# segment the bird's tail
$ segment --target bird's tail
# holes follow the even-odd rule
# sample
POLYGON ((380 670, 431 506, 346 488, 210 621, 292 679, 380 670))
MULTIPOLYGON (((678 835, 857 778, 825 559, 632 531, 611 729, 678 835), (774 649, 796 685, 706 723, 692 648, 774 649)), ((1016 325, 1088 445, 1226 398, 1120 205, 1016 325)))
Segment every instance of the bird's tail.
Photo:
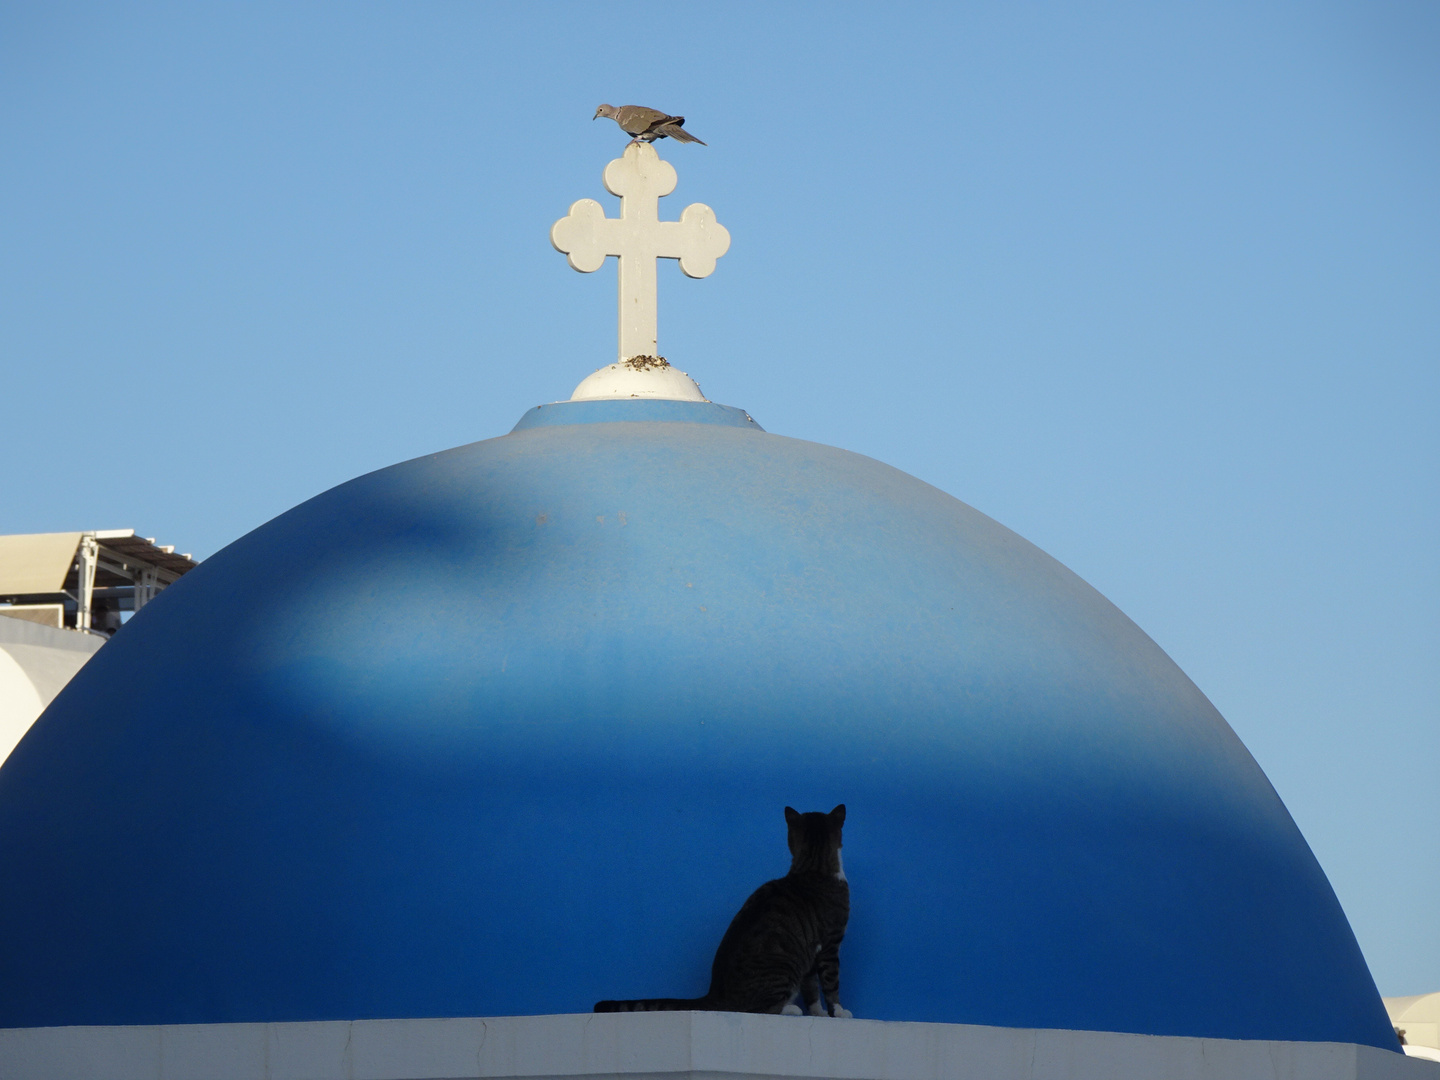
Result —
POLYGON ((701 145, 709 145, 690 134, 677 124, 661 125, 657 130, 681 143, 697 143, 701 145))
POLYGON ((592 1010, 596 1013, 621 1012, 706 1010, 713 1008, 708 995, 703 997, 692 999, 663 998, 615 1001, 611 1000, 597 1002, 592 1010))

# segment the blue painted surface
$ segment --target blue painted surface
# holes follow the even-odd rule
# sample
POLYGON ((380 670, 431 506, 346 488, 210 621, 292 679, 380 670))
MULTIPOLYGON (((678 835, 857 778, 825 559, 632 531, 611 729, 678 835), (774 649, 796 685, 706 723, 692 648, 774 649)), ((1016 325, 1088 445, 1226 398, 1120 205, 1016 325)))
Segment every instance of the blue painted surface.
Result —
POLYGON ((845 857, 854 909, 842 957, 842 999, 861 1017, 1396 1045, 1360 951, 1324 875, 1265 777, 1217 712, 1154 643, 1094 590, 1024 540, 946 494, 869 458, 766 433, 716 406, 634 402, 546 406, 510 435, 383 469, 313 498, 215 555, 140 612, 64 691, 0 771, 0 1026, 549 1013, 585 1010, 598 998, 703 993, 713 947, 746 894, 787 867, 782 808, 848 807, 845 857))
POLYGON ((764 431, 744 410, 711 402, 668 400, 597 399, 583 402, 565 401, 533 407, 524 414, 513 430, 518 431, 541 426, 562 426, 635 420, 638 411, 642 411, 645 421, 667 421, 734 426, 764 431))

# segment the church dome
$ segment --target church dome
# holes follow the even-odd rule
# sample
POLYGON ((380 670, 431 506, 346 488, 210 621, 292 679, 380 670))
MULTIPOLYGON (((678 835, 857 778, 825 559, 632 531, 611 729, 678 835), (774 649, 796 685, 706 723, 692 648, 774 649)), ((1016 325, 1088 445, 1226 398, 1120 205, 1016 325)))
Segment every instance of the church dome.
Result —
POLYGON ((1265 776, 1217 711, 1151 639, 1076 575, 985 515, 906 474, 855 453, 766 433, 741 411, 701 401, 590 400, 532 409, 510 434, 386 468, 327 491, 237 540, 147 605, 72 681, 0 770, 0 1027, 586 1012, 597 999, 703 994, 717 940, 748 893, 788 867, 782 810, 848 806, 844 852, 853 910, 841 957, 842 998, 858 1017, 1242 1038, 1340 1041, 1395 1048, 1390 1025, 1353 935, 1325 876, 1265 776))

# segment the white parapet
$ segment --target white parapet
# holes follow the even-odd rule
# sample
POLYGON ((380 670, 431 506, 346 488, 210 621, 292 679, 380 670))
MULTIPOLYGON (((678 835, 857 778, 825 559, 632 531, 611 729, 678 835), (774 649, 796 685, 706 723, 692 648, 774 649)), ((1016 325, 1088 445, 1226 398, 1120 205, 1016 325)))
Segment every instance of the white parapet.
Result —
POLYGON ((0 1076, 8 1080, 433 1080, 441 1078, 595 1078, 642 1077, 654 1080, 747 1078, 785 1080, 1196 1080, 1440 1080, 1440 1064, 1353 1044, 1226 1040, 1071 1031, 720 1013, 660 1013, 201 1025, 0 1029, 0 1076))

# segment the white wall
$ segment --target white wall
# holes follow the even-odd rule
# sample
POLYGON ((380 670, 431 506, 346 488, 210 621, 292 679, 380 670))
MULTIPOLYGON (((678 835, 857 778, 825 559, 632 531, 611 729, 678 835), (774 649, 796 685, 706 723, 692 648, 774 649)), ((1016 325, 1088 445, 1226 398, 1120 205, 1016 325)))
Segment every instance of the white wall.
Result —
POLYGON ((9 617, 0 617, 0 764, 4 760, 44 709, 76 673, 106 641, 104 637, 71 630, 58 629, 9 617))
POLYGON ((492 1018, 128 1027, 81 1027, 0 1030, 0 1075, 7 1080, 249 1080, 419 1080, 456 1077, 515 1078, 647 1077, 651 1080, 766 1078, 783 1080, 1099 1080, 1440 1080, 1440 1064, 1350 1044, 1247 1041, 721 1013, 646 1013, 492 1018))

